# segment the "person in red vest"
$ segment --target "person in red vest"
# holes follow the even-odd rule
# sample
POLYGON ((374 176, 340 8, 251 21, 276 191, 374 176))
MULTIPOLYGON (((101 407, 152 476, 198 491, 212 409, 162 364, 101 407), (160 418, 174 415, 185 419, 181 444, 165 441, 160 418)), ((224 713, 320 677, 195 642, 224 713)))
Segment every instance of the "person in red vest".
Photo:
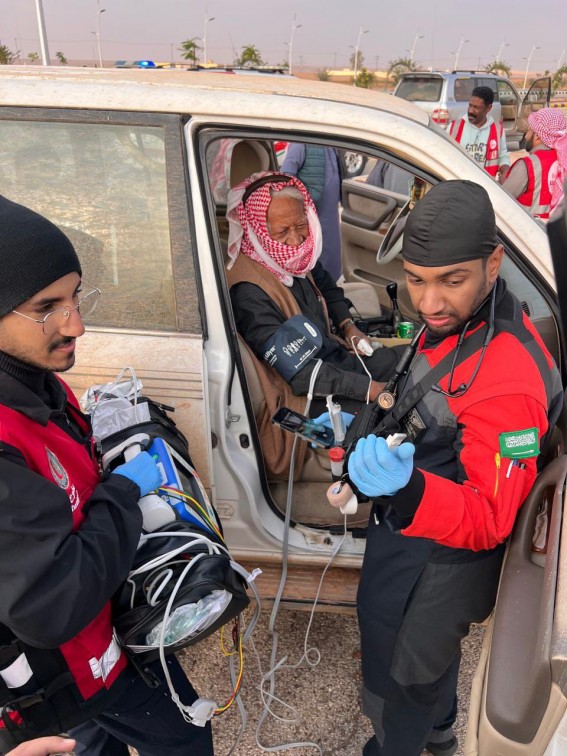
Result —
POLYGON ((506 144, 506 139, 502 123, 496 123, 490 114, 494 99, 494 93, 489 87, 479 86, 473 90, 468 107, 467 114, 459 120, 450 122, 448 129, 450 135, 460 144, 464 147, 468 154, 492 176, 503 182, 510 168, 510 161, 506 144))
POLYGON ((525 147, 529 154, 515 162, 503 185, 521 204, 528 208, 532 216, 546 220, 563 195, 563 182, 567 172, 567 122, 563 113, 558 108, 543 108, 527 116, 529 129, 526 135, 525 147))
MULTIPOLYGON (((62 231, 44 217, 0 195, 0 580, 2 587, 0 613, 0 753, 31 738, 68 732, 76 742, 76 756, 129 756, 129 744, 146 756, 180 756, 189 752, 203 756, 213 755, 210 725, 200 728, 187 723, 171 698, 160 663, 134 666, 116 639, 111 616, 111 598, 130 572, 142 530, 142 516, 138 500, 159 486, 161 477, 153 459, 146 451, 102 477, 89 422, 69 388, 57 374, 69 370, 75 362, 76 340, 86 332, 83 321, 95 308, 101 291, 85 283, 74 247, 62 231)), ((170 655, 169 672, 181 699, 193 702, 197 696, 177 661, 170 655)))

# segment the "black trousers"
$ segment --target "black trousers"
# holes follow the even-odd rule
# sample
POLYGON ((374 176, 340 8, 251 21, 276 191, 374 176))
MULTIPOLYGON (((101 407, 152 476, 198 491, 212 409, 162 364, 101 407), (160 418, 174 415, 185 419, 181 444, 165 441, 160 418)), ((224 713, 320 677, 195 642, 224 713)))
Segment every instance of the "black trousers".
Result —
POLYGON ((378 526, 371 514, 366 550, 358 596, 358 611, 361 639, 364 711, 372 721, 376 735, 376 750, 367 751, 382 756, 418 756, 434 731, 450 728, 456 718, 456 688, 460 657, 460 641, 467 635, 470 623, 484 621, 494 606, 504 550, 503 544, 492 551, 472 553, 440 546, 429 540, 403 536, 383 520, 378 526))
MULTIPOLYGON (((71 730, 70 735, 77 740, 75 756, 129 756, 128 745, 135 747, 141 756, 213 756, 213 748, 210 722, 203 728, 186 723, 172 699, 164 679, 160 661, 149 665, 163 683, 157 688, 151 688, 133 670, 128 688, 124 694, 99 716, 71 730)), ((198 697, 175 657, 169 655, 167 662, 174 688, 184 704, 192 704, 198 697)))

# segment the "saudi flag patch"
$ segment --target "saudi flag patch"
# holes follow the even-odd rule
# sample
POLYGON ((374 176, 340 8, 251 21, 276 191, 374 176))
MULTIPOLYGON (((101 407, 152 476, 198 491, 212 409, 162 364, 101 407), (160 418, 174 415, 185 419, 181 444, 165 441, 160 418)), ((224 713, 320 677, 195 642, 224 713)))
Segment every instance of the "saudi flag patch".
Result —
POLYGON ((534 457, 539 454, 539 450, 538 429, 534 427, 525 430, 512 432, 504 432, 499 435, 500 451, 500 456, 508 458, 523 458, 534 457))

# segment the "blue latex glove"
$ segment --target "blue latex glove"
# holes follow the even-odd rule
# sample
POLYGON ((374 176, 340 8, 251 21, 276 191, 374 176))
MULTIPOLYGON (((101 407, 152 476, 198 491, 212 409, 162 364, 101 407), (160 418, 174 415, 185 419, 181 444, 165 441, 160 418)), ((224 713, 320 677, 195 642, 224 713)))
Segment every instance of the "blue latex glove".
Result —
POLYGON ((162 477, 154 459, 148 452, 142 452, 129 461, 115 468, 112 474, 117 474, 127 478, 139 486, 142 497, 158 488, 162 481, 162 477))
POLYGON ((413 466, 414 445, 408 442, 403 443, 398 447, 389 449, 384 438, 371 435, 359 440, 354 451, 350 456, 348 464, 348 470, 351 480, 362 493, 372 498, 376 497, 393 495, 407 484, 412 474, 413 466))
MULTIPOLYGON (((322 425, 332 430, 332 425, 329 412, 325 412, 318 417, 312 419, 312 422, 322 425)), ((347 429, 354 418, 354 415, 346 412, 341 412, 342 418, 347 429)))

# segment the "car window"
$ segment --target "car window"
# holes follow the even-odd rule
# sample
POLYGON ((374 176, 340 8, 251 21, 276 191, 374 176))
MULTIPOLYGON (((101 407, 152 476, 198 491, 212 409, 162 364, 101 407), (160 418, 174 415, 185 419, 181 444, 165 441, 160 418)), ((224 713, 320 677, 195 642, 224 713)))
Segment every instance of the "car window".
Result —
POLYGON ((396 91, 396 96, 400 97, 409 101, 435 102, 440 101, 443 83, 443 79, 439 77, 424 76, 416 77, 412 76, 404 79, 400 83, 396 91))
POLYGON ((509 82, 505 80, 498 80, 497 83, 498 97, 501 103, 506 104, 516 100, 516 98, 509 82))
POLYGON ((476 85, 475 80, 471 78, 460 77, 455 79, 454 84, 454 97, 457 102, 468 102, 476 85))
POLYGON ((497 98, 497 94, 498 90, 497 85, 497 80, 490 78, 484 78, 481 80, 479 80, 479 86, 481 85, 490 88, 494 92, 495 96, 495 101, 497 98))
POLYGON ((100 303, 88 323, 121 327, 173 330, 177 327, 173 284, 164 136, 160 127, 18 121, 2 120, 0 124, 0 180, 2 193, 9 198, 26 205, 49 218, 65 232, 74 244, 82 263, 84 280, 104 290, 100 303))

